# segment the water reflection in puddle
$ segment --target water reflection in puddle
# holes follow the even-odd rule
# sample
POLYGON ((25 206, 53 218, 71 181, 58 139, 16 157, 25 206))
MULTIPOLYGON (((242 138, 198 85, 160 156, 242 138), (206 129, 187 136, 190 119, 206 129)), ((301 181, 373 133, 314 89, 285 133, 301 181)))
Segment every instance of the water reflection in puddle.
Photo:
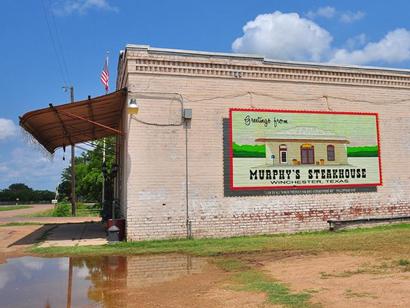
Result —
POLYGON ((25 257, 10 259, 4 264, 0 264, 0 307, 6 307, 110 307, 127 306, 127 294, 135 290, 174 280, 183 276, 201 272, 206 264, 206 260, 182 255, 158 255, 154 256, 130 256, 126 257, 118 256, 92 257, 54 258, 25 257))

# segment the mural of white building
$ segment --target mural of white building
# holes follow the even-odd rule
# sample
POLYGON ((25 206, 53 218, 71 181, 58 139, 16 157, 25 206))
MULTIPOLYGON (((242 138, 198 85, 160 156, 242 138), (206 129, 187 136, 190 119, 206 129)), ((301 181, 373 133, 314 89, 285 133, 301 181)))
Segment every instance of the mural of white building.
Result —
POLYGON ((347 165, 347 146, 350 142, 346 137, 337 135, 333 132, 320 129, 315 127, 305 126, 299 126, 289 129, 280 131, 264 138, 258 138, 254 141, 265 143, 266 149, 266 163, 272 165, 281 165, 285 166, 290 165, 347 165))

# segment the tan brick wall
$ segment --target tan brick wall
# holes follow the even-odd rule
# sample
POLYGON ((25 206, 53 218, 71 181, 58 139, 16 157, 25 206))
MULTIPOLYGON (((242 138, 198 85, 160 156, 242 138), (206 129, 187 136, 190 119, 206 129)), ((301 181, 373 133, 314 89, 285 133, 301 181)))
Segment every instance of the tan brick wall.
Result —
POLYGON ((140 256, 131 256, 127 257, 127 287, 130 289, 147 287, 174 280, 186 276, 194 274, 201 273, 207 265, 206 259, 194 257, 187 255, 172 255, 168 254, 166 255, 140 256))
MULTIPOLYGON (((291 74, 283 80, 268 80, 207 76, 185 76, 181 73, 135 71, 136 60, 154 57, 146 52, 128 50, 128 75, 123 83, 140 102, 140 113, 133 120, 124 112, 124 128, 128 133, 123 151, 124 187, 121 201, 127 206, 127 231, 129 240, 137 240, 186 237, 185 154, 185 128, 178 125, 181 119, 181 106, 177 95, 164 93, 178 93, 182 95, 184 107, 193 109, 193 117, 188 131, 189 199, 189 215, 192 222, 192 236, 197 237, 216 237, 326 229, 328 218, 341 218, 396 215, 409 215, 410 167, 410 121, 409 106, 410 90, 404 86, 393 87, 374 85, 337 84, 309 81, 293 81, 291 74), (222 120, 229 117, 228 108, 246 108, 347 111, 352 112, 379 112, 383 186, 379 187, 377 192, 363 193, 238 197, 223 197, 223 137, 222 120), (175 126, 162 126, 168 124, 175 126)), ((210 63, 254 63, 254 60, 234 60, 219 58, 215 60, 201 59, 210 63)), ((189 58, 175 55, 154 55, 156 59, 171 60, 189 58)), ((380 72, 381 80, 389 80, 389 72, 380 72)), ((368 71, 356 69, 352 71, 360 77, 368 71)))

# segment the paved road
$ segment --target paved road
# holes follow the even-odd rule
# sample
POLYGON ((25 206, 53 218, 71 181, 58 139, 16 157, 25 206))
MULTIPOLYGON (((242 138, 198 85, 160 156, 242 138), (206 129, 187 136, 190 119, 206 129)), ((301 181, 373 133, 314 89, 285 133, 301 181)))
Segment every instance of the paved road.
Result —
POLYGON ((47 210, 52 209, 54 205, 52 204, 33 204, 31 208, 22 209, 6 211, 0 211, 0 219, 4 219, 8 218, 17 217, 23 215, 33 214, 43 212, 47 210))
POLYGON ((5 224, 13 222, 35 222, 47 224, 71 223, 88 222, 95 221, 93 222, 101 221, 101 217, 21 217, 25 215, 32 214, 42 212, 47 210, 53 208, 53 204, 38 204, 40 205, 35 205, 31 208, 17 210, 5 211, 0 211, 0 224, 5 224))

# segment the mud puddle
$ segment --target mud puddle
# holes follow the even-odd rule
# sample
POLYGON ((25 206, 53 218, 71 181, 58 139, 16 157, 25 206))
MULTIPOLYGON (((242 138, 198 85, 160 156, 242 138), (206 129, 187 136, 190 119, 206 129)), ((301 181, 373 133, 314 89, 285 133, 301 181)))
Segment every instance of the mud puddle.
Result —
MULTIPOLYGON (((177 296, 178 284, 185 285, 185 289, 191 285, 199 288, 195 290, 201 294, 207 293, 218 278, 217 272, 212 278, 212 270, 206 259, 182 255, 160 255, 156 256, 123 256, 52 258, 24 257, 8 259, 6 263, 0 265, 0 307, 121 307, 137 307, 154 305, 162 307, 162 303, 150 295, 155 293, 164 294, 169 290, 175 290, 171 293, 177 296), (198 286, 195 282, 198 276, 210 275, 209 284, 198 286)), ((176 298, 175 306, 184 306, 185 304, 180 298, 176 298)))

